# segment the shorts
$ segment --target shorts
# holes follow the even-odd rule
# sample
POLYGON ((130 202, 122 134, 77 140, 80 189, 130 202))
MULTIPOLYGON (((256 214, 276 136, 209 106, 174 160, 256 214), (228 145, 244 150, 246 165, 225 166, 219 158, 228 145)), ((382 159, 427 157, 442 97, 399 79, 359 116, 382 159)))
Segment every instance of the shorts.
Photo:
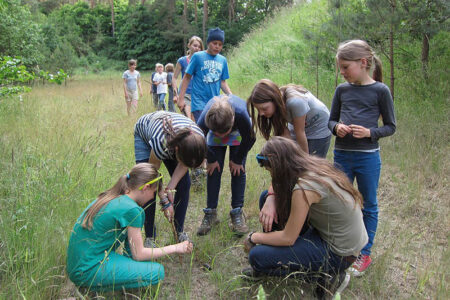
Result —
POLYGON ((185 106, 186 105, 190 107, 191 107, 191 94, 185 94, 184 98, 185 102, 185 106))
POLYGON ((140 136, 135 133, 134 138, 135 155, 135 159, 136 163, 143 162, 148 162, 150 157, 151 150, 152 150, 149 144, 144 141, 140 136))
POLYGON ((138 100, 138 91, 136 90, 127 90, 128 97, 126 97, 126 100, 127 102, 136 101, 138 100))

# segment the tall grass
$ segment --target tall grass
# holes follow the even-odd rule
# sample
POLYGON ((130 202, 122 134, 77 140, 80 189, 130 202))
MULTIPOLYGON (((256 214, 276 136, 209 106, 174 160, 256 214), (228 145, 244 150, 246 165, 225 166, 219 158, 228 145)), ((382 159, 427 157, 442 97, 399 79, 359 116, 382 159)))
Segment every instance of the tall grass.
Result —
MULTIPOLYGON (((17 98, 0 99, 0 299, 46 299, 67 297, 74 294, 65 275, 65 255, 70 231, 78 215, 97 194, 109 187, 132 166, 134 161, 133 126, 138 117, 153 110, 147 84, 136 115, 127 118, 122 93, 121 73, 73 78, 66 86, 38 86, 21 101, 17 98)), ((448 34, 441 33, 431 44, 432 53, 431 78, 427 83, 420 76, 420 66, 404 59, 397 71, 397 87, 395 104, 398 126, 396 134, 381 141, 383 166, 379 190, 380 224, 374 247, 375 264, 362 279, 353 279, 343 296, 356 298, 444 298, 448 293, 448 279, 449 253, 448 249, 449 199, 448 195, 449 155, 449 94, 446 65, 450 59, 441 41, 448 40, 448 34)), ((248 264, 241 247, 241 240, 232 235, 228 227, 231 194, 229 171, 224 171, 218 211, 221 222, 207 237, 196 237, 195 232, 203 215, 201 210, 206 204, 205 187, 192 188, 185 228, 194 240, 195 249, 192 255, 184 258, 181 266, 177 257, 160 259, 166 268, 166 278, 160 290, 141 293, 141 297, 188 299, 230 298, 249 299, 257 295, 260 283, 248 283, 239 276, 240 270, 248 264)), ((324 1, 316 1, 288 10, 284 10, 248 35, 244 42, 227 54, 231 77, 229 83, 233 92, 245 99, 258 79, 269 78, 280 84, 296 82, 315 92, 317 88, 313 68, 306 59, 312 53, 307 41, 297 34, 299 26, 310 24, 317 16, 316 10, 324 10, 324 1)), ((257 201, 260 191, 271 183, 268 174, 257 166, 254 157, 265 141, 260 136, 249 154, 247 162, 247 183, 245 210, 251 230, 259 230, 257 201)), ((290 298, 310 297, 311 287, 297 280, 270 278, 261 283, 270 298, 290 298)), ((319 71, 319 98, 329 106, 334 90, 334 70, 323 67, 319 71)), ((169 225, 159 213, 156 222, 158 229, 158 243, 164 245, 172 242, 169 225)), ((418 44, 403 45, 415 57, 420 57, 418 44)))

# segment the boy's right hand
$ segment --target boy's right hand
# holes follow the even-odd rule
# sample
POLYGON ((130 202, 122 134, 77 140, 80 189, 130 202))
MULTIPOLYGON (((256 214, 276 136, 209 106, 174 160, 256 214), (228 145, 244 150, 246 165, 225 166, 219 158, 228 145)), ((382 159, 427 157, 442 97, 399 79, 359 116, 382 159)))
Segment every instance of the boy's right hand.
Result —
POLYGON ((179 243, 175 245, 176 247, 176 252, 180 254, 182 254, 191 253, 193 249, 193 243, 189 241, 185 241, 180 243, 179 243))
POLYGON ((218 161, 213 162, 215 163, 208 163, 207 166, 207 174, 211 176, 214 172, 217 169, 220 174, 221 170, 220 172, 220 166, 218 162, 218 161))

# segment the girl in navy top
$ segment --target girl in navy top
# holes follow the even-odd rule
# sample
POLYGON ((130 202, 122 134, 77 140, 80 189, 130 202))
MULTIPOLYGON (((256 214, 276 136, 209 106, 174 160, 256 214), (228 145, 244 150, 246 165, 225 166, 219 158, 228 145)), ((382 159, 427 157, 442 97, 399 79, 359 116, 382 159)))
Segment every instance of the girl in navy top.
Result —
POLYGON ((198 235, 205 235, 210 231, 212 226, 218 222, 217 217, 217 209, 221 177, 223 171, 225 155, 228 146, 230 150, 229 165, 231 176, 232 199, 230 215, 232 222, 232 228, 236 233, 241 234, 249 231, 242 216, 242 209, 244 202, 244 195, 246 182, 245 163, 248 151, 251 149, 256 139, 255 138, 252 130, 251 121, 247 111, 245 101, 235 95, 227 96, 224 95, 219 97, 215 97, 208 102, 199 118, 198 123, 199 127, 207 134, 207 145, 208 149, 207 162, 208 162, 207 169, 208 173, 207 180, 207 206, 204 210, 205 215, 201 225, 198 231, 198 235))
POLYGON ((362 249, 357 261, 353 265, 351 269, 355 276, 360 276, 371 264, 370 254, 378 224, 378 214, 377 191, 380 174, 381 165, 378 138, 393 135, 396 129, 393 101, 389 88, 382 81, 382 73, 381 62, 372 49, 364 40, 352 40, 340 44, 336 57, 340 72, 347 82, 338 86, 333 99, 330 113, 329 128, 336 137, 334 156, 334 163, 346 173, 352 183, 356 177, 359 190, 363 197, 363 216, 369 239, 367 245, 362 249), (378 121, 381 115, 383 126, 378 127, 378 121), (373 74, 369 73, 373 67, 373 74))

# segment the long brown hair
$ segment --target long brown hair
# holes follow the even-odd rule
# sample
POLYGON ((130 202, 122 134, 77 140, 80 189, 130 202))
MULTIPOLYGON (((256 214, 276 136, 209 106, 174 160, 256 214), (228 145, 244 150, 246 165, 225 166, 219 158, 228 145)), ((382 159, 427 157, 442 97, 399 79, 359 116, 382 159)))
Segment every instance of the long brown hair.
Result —
POLYGON ((279 87, 275 83, 268 79, 261 79, 254 87, 247 101, 247 106, 252 122, 253 131, 260 130, 263 136, 267 141, 270 137, 273 129, 274 135, 279 136, 283 135, 287 122, 287 118, 286 105, 279 87), (272 117, 268 118, 259 114, 256 116, 255 108, 254 104, 260 104, 273 101, 275 107, 275 111, 272 117))
MULTIPOLYGON (((132 190, 138 189, 142 185, 156 178, 159 174, 156 168, 152 165, 148 163, 139 163, 130 170, 128 174, 121 176, 113 187, 99 194, 96 200, 86 212, 83 218, 82 227, 89 230, 92 228, 94 219, 96 215, 101 209, 104 206, 114 199, 121 195, 123 195, 132 190)), ((158 189, 162 187, 162 180, 159 181, 151 185, 158 185, 158 189)))
POLYGON ((188 44, 188 49, 186 53, 188 54, 186 55, 190 55, 191 54, 189 48, 195 41, 199 42, 201 51, 205 50, 204 49, 204 46, 201 38, 197 36, 193 36, 189 39, 188 44))
POLYGON ((221 133, 225 133, 233 127, 235 114, 234 110, 232 106, 229 102, 229 98, 226 94, 221 96, 217 96, 213 98, 215 102, 212 104, 205 117, 205 123, 208 128, 213 132, 221 133))
POLYGON ((367 69, 374 67, 372 77, 375 81, 383 82, 382 71, 382 65, 381 61, 367 42, 362 40, 350 40, 344 42, 339 45, 336 56, 336 62, 340 59, 348 61, 357 61, 363 58, 367 59, 367 69))
POLYGON ((189 168, 196 168, 201 165, 206 156, 207 148, 204 136, 189 128, 184 128, 175 130, 173 127, 171 118, 167 116, 162 116, 163 124, 163 130, 166 135, 168 151, 172 154, 175 153, 178 161, 179 161, 189 168))
POLYGON ((324 159, 312 156, 302 151, 294 141, 283 137, 272 137, 263 147, 260 154, 267 157, 272 179, 272 185, 277 198, 276 205, 276 209, 278 216, 279 225, 283 228, 286 224, 290 214, 292 191, 299 178, 314 181, 326 187, 343 201, 345 200, 340 193, 333 188, 324 178, 330 178, 336 185, 350 194, 358 204, 362 207, 362 198, 360 193, 352 185, 345 174, 334 167, 331 163, 324 159))

